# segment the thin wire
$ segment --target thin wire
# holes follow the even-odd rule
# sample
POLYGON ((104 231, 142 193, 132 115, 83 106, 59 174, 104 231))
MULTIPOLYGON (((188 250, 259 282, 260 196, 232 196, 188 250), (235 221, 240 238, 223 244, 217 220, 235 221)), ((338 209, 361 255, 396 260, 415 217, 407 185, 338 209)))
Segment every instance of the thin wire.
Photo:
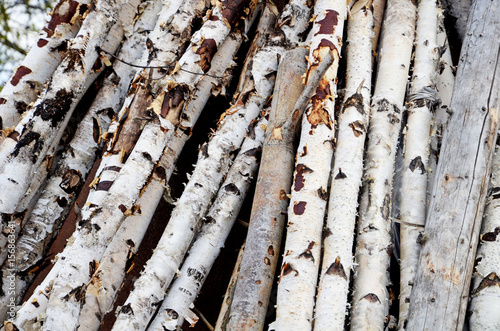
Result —
MULTIPOLYGON (((113 54, 97 46, 96 49, 98 52, 102 52, 108 55, 109 55, 118 61, 130 66, 145 69, 169 69, 173 67, 173 65, 159 66, 147 66, 137 65, 126 61, 119 58, 113 54)), ((180 70, 191 74, 203 76, 206 76, 214 78, 219 78, 221 79, 226 77, 224 76, 220 76, 212 75, 205 73, 198 73, 181 68, 180 69, 180 70)))

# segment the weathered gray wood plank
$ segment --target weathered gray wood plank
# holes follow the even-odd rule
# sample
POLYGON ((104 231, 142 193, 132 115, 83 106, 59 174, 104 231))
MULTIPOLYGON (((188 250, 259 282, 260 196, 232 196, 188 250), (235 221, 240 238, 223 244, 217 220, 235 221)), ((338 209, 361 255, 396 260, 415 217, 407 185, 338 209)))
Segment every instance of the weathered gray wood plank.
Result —
POLYGON ((432 195, 429 205, 425 230, 422 237, 422 247, 419 267, 410 301, 410 313, 406 330, 462 330, 466 311, 471 276, 489 178, 491 159, 495 143, 499 117, 500 91, 500 2, 496 0, 475 0, 472 4, 466 37, 463 45, 451 106, 453 113, 447 132, 444 137, 432 195))

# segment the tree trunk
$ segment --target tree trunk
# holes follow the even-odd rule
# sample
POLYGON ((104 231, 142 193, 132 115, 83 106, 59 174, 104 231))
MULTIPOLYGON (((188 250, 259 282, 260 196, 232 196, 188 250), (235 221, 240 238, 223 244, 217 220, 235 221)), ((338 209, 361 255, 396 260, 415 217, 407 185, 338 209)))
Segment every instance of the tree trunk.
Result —
POLYGON ((500 47, 497 37, 500 33, 500 4, 487 0, 476 0, 471 9, 467 36, 464 42, 451 104, 453 112, 442 147, 424 233, 421 240, 422 244, 419 267, 410 301, 410 310, 407 328, 411 330, 462 330, 469 292, 470 281, 486 194, 493 150, 495 145, 499 114, 497 109, 500 105, 500 67, 500 47))

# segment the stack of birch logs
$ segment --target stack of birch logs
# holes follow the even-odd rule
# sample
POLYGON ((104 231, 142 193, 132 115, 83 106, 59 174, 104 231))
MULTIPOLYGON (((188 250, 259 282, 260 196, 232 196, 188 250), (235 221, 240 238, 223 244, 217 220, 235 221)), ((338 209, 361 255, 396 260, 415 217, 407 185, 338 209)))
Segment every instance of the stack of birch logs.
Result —
POLYGON ((0 92, 0 279, 0 314, 3 330, 259 330, 500 330, 500 261, 500 152, 495 155, 500 103, 500 1, 490 0, 299 0, 280 1, 231 0, 60 0, 36 43, 0 92))

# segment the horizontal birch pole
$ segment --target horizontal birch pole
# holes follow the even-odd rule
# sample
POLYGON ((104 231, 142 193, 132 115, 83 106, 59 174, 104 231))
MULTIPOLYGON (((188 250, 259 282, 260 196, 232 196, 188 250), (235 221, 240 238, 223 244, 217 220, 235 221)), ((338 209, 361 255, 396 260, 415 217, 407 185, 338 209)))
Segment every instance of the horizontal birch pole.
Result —
POLYGON ((443 139, 439 163, 436 171, 435 182, 428 210, 426 225, 422 240, 419 266, 410 300, 410 308, 407 330, 462 330, 464 322, 476 249, 487 190, 492 156, 494 150, 498 127, 500 99, 500 45, 497 38, 500 33, 500 4, 487 0, 477 0, 472 4, 466 39, 465 37, 452 99, 450 107, 453 113, 449 123, 447 133, 443 139))

